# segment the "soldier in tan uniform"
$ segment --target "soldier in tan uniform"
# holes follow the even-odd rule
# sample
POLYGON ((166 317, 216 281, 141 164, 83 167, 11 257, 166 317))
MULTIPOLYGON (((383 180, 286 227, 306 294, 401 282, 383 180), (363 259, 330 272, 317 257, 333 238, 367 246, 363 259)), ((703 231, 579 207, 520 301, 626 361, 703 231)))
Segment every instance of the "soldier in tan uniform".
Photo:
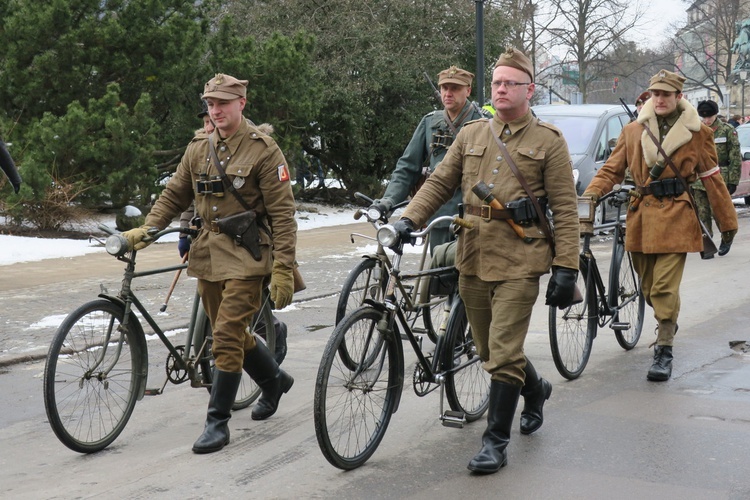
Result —
POLYGON ((132 247, 137 250, 146 247, 149 227, 164 228, 194 200, 196 213, 203 220, 203 228, 191 246, 188 273, 198 279, 198 289, 213 329, 213 351, 216 367, 204 431, 192 447, 195 453, 208 453, 220 450, 229 442, 228 419, 244 369, 262 389, 262 394, 252 413, 253 420, 266 419, 275 413, 281 396, 291 388, 294 379, 282 370, 264 344, 246 330, 252 316, 259 309, 265 280, 270 275, 270 296, 280 310, 292 301, 296 238, 295 207, 286 160, 275 142, 245 120, 242 114, 246 101, 246 81, 218 73, 205 86, 203 95, 216 128, 206 140, 195 140, 190 143, 176 172, 149 213, 143 226, 124 233, 132 247), (216 220, 246 211, 234 195, 223 190, 222 183, 215 181, 209 193, 201 179, 217 179, 219 172, 211 158, 209 140, 214 142, 218 156, 230 182, 248 205, 256 211, 259 220, 261 260, 257 261, 246 249, 237 245, 231 237, 218 231, 216 220))
POLYGON ((722 232, 723 240, 731 240, 738 227, 737 216, 718 164, 713 131, 702 123, 695 108, 681 96, 685 78, 664 69, 651 78, 649 89, 653 96, 645 103, 637 120, 624 127, 614 151, 588 186, 584 195, 597 199, 622 181, 628 168, 642 197, 640 203, 632 205, 627 215, 626 250, 631 252, 634 267, 640 278, 645 299, 652 308, 658 324, 653 363, 647 374, 648 381, 666 381, 671 377, 673 356, 672 349, 680 306, 679 289, 688 252, 699 252, 703 249, 701 229, 688 192, 658 197, 653 194, 657 181, 662 189, 683 191, 682 184, 676 181, 674 171, 666 165, 657 147, 643 128, 648 127, 688 183, 700 179, 722 232), (660 172, 657 180, 649 182, 650 174, 660 172))
POLYGON ((566 142, 558 129, 535 118, 528 104, 534 92, 533 66, 527 57, 516 49, 510 49, 498 59, 493 72, 492 99, 496 113, 491 120, 496 135, 490 130, 490 120, 482 119, 466 124, 448 151, 445 158, 408 206, 402 218, 394 226, 403 240, 413 228, 421 225, 460 187, 468 219, 476 225, 462 233, 458 241, 456 264, 460 272, 459 291, 464 301, 478 352, 491 379, 488 425, 482 439, 482 448, 467 467, 475 473, 494 473, 506 464, 511 425, 522 387, 526 401, 521 421, 522 434, 537 430, 542 422, 542 405, 551 393, 551 384, 538 376, 523 350, 533 306, 538 296, 540 276, 554 269, 547 293, 547 304, 563 307, 571 304, 578 266, 579 228, 571 161, 566 142), (507 211, 489 211, 471 189, 479 181, 484 181, 498 200, 505 203, 526 198, 527 194, 508 166, 496 141, 497 137, 505 143, 511 157, 537 197, 546 200, 554 215, 555 237, 554 254, 538 220, 523 229, 531 243, 524 242, 503 219, 507 211))

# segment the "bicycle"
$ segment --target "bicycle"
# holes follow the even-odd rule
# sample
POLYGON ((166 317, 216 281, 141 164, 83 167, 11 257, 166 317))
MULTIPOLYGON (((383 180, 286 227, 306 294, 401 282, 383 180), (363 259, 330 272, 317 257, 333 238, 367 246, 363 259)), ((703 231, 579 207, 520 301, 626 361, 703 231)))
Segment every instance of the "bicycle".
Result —
MULTIPOLYGON (((145 396, 161 395, 168 381, 177 385, 189 380, 192 387, 211 389, 213 364, 211 327, 196 290, 184 344, 174 345, 136 295, 130 283, 136 278, 181 270, 187 267, 187 263, 136 272, 136 251, 129 250, 127 241, 109 227, 99 226, 102 230, 110 234, 105 245, 107 252, 126 264, 120 291, 111 295, 103 287, 98 299, 85 303, 69 314, 56 331, 49 349, 44 370, 44 403, 49 422, 58 439, 69 448, 79 453, 92 453, 104 449, 120 435, 132 414, 136 403, 145 396), (146 336, 136 310, 168 350, 165 366, 166 378, 160 387, 147 388, 149 362, 146 336)), ((260 311, 254 315, 250 326, 256 334, 265 331, 268 348, 274 353, 275 337, 271 308, 266 290, 260 311)), ((233 409, 246 408, 259 397, 261 390, 244 371, 233 409)), ((179 232, 195 237, 197 230, 185 228, 170 228, 151 235, 154 241, 169 233, 179 232)))
MULTIPOLYGON (((438 275, 446 268, 431 269, 409 274, 400 272, 403 245, 402 241, 395 248, 383 299, 366 298, 363 305, 347 314, 335 328, 324 350, 316 379, 314 402, 314 420, 317 440, 323 455, 333 466, 346 470, 357 468, 366 462, 375 451, 383 438, 392 415, 398 409, 404 382, 404 347, 396 325, 408 340, 418 360, 411 379, 415 393, 421 397, 440 388, 440 419, 445 426, 459 428, 480 418, 487 409, 489 402, 490 375, 482 368, 462 301, 458 296, 453 302, 445 328, 439 328, 434 353, 424 353, 407 316, 408 291, 403 284, 405 280, 438 275), (444 411, 444 398, 452 409, 444 411)), ((392 225, 384 225, 379 228, 377 236, 380 245, 391 248, 398 239, 392 225)), ((469 224, 456 217, 444 216, 436 219, 422 231, 413 232, 412 237, 426 236, 436 223, 452 220, 469 228, 469 224)))
MULTIPOLYGON (((335 325, 339 323, 346 315, 363 304, 366 297, 378 301, 382 301, 386 282, 384 278, 392 267, 391 261, 383 246, 379 242, 375 253, 366 254, 358 264, 351 270, 344 283, 337 304, 335 325)), ((437 333, 444 314, 448 308, 453 294, 449 292, 441 295, 430 294, 432 276, 420 276, 408 288, 410 300, 405 309, 413 331, 426 335, 434 344, 437 339, 437 333), (417 326, 417 322, 421 317, 423 328, 417 326)), ((363 217, 377 230, 380 226, 387 224, 389 219, 395 211, 407 205, 409 200, 397 204, 387 213, 382 213, 376 209, 358 209, 353 216, 357 221, 363 217)), ((423 239, 418 269, 422 271, 428 263, 429 234, 423 239)), ((355 236, 377 242, 377 238, 358 233, 352 233, 350 237, 353 244, 355 236)), ((354 196, 371 205, 375 201, 357 191, 354 196)), ((442 276, 434 279, 443 279, 446 277, 442 276)))
POLYGON ((593 341, 597 334, 597 329, 608 325, 614 332, 617 341, 624 350, 633 349, 639 340, 644 322, 645 302, 638 276, 633 267, 631 254, 625 250, 625 224, 622 218, 622 207, 626 206, 632 187, 616 185, 613 190, 600 198, 599 203, 607 202, 616 209, 616 215, 613 222, 594 226, 594 205, 587 206, 589 198, 579 198, 579 215, 581 223, 582 248, 579 260, 579 272, 577 284, 584 298, 582 302, 561 310, 554 307, 549 308, 549 332, 552 355, 557 370, 565 378, 571 380, 580 377, 590 357, 593 341), (613 245, 607 287, 605 283, 590 244, 595 229, 613 229, 613 245))

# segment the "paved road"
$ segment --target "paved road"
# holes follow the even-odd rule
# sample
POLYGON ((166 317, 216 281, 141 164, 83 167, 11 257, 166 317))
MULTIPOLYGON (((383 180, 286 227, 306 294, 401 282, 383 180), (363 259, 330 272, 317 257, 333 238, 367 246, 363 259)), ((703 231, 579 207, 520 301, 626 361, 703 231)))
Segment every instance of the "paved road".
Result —
MULTIPOLYGON (((634 350, 624 353, 608 330, 600 330, 589 365, 581 378, 570 383, 557 375, 549 353, 546 312, 539 301, 525 349, 540 371, 554 383, 553 396, 545 408, 545 426, 533 436, 521 436, 514 425, 508 467, 489 477, 471 477, 464 466, 478 449, 484 425, 481 421, 460 430, 440 426, 437 394, 418 399, 408 385, 382 444, 366 465, 346 474, 328 465, 318 449, 311 418, 314 381, 321 353, 332 330, 334 295, 359 254, 346 236, 354 228, 370 233, 365 225, 320 229, 300 233, 300 259, 309 287, 282 317, 290 326, 290 352, 283 366, 297 378, 292 392, 283 398, 278 414, 265 422, 253 422, 246 411, 236 412, 230 422, 232 441, 223 452, 206 456, 193 455, 189 449, 203 426, 207 393, 184 386, 168 386, 164 395, 141 400, 123 434, 107 450, 89 457, 73 453, 57 441, 46 421, 41 394, 43 361, 36 357, 45 351, 55 326, 28 327, 33 323, 55 323, 49 316, 62 315, 96 294, 100 283, 116 288, 122 266, 106 254, 3 267, 0 285, 0 362, 5 361, 0 376, 0 487, 7 498, 425 498, 477 498, 750 499, 750 358, 727 348, 730 340, 750 340, 746 285, 750 280, 750 225, 743 215, 739 238, 729 256, 704 262, 693 254, 688 260, 673 380, 663 384, 648 383, 644 377, 650 362, 654 323, 649 310, 642 340, 634 350)), ((180 326, 195 283, 187 279, 178 290, 163 320, 180 326)), ((164 244, 141 251, 142 263, 162 264, 176 259, 175 244, 164 244)), ((171 276, 144 280, 141 291, 158 308, 171 276)), ((157 386, 164 380, 158 347, 151 342, 153 358, 148 384, 157 386)), ((414 364, 413 355, 407 356, 407 371, 414 364)))

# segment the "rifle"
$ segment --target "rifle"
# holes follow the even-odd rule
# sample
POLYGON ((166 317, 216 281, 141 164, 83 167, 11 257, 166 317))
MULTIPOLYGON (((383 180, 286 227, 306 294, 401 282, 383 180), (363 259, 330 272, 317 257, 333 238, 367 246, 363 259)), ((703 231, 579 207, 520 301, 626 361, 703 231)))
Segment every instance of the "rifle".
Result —
POLYGON ((619 97, 619 100, 631 119, 631 121, 635 121, 637 118, 636 116, 622 97, 619 97))
POLYGON ((434 96, 437 100, 438 104, 442 106, 442 99, 441 95, 439 91, 429 76, 428 73, 423 71, 423 74, 433 91, 434 95, 434 96))

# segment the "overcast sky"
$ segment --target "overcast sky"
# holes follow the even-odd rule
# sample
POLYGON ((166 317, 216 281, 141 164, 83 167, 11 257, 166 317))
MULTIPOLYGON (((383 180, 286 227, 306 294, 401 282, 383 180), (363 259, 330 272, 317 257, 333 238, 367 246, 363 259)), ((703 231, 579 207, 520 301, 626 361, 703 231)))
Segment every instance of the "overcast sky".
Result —
POLYGON ((684 25, 687 18, 686 9, 692 3, 680 0, 654 0, 650 2, 638 2, 645 6, 645 14, 643 19, 644 25, 640 33, 630 37, 642 46, 655 49, 669 37, 674 31, 668 29, 671 25, 676 24, 684 25))

